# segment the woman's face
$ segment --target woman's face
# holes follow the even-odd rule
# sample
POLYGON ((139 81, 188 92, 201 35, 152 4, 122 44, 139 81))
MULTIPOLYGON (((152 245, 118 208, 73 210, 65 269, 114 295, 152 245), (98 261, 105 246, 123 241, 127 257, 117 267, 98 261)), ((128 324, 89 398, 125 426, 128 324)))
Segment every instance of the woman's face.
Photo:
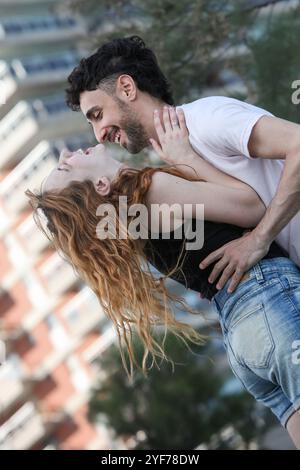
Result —
POLYGON ((113 180, 120 168, 127 166, 112 157, 110 152, 103 144, 99 144, 84 151, 80 149, 76 151, 72 152, 65 148, 61 153, 57 166, 53 169, 44 182, 42 188, 42 192, 60 190, 66 187, 72 181, 83 181, 87 179, 93 181, 97 190, 104 195, 109 193, 110 183, 113 180))

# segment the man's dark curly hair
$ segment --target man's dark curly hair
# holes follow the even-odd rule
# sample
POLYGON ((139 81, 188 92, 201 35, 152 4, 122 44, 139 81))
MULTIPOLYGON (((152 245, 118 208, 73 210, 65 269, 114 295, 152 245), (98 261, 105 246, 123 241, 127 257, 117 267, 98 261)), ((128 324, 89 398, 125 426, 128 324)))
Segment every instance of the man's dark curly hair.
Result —
POLYGON ((79 64, 71 73, 68 78, 69 87, 66 90, 66 103, 72 110, 77 111, 80 109, 80 94, 85 91, 92 91, 102 87, 108 93, 113 94, 115 89, 115 83, 118 77, 123 74, 127 74, 131 76, 140 90, 170 105, 174 104, 170 85, 166 78, 160 69, 155 55, 152 50, 146 47, 144 42, 138 35, 125 38, 118 38, 103 44, 95 53, 88 57, 81 59, 79 64))

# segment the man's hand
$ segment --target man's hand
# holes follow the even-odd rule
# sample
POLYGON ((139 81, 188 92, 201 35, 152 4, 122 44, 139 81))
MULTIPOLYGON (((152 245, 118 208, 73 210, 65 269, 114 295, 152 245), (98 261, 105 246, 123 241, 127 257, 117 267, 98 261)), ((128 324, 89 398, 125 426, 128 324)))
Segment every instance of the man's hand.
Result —
POLYGON ((212 263, 218 261, 215 265, 209 277, 209 282, 212 283, 222 274, 217 285, 217 289, 222 289, 231 276, 232 276, 228 289, 229 294, 233 292, 241 280, 245 272, 255 265, 260 260, 265 256, 269 249, 270 243, 259 239, 254 230, 253 231, 245 233, 241 238, 231 241, 209 255, 200 263, 200 269, 204 269, 212 263))

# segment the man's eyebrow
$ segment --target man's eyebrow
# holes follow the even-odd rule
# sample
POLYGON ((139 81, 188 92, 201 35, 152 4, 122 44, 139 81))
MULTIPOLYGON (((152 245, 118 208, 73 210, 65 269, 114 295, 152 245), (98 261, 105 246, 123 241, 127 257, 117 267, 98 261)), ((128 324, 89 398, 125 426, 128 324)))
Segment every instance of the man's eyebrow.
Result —
POLYGON ((98 111, 102 109, 102 108, 97 105, 95 106, 94 106, 88 110, 86 114, 86 118, 91 121, 92 115, 95 111, 98 111))

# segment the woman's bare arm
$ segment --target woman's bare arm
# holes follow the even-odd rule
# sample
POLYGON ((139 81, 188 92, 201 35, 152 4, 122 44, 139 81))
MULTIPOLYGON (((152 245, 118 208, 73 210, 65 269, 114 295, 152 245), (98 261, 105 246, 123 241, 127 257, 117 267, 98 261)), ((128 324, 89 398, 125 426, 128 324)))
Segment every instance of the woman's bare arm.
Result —
POLYGON ((214 183, 198 181, 193 182, 158 170, 153 176, 151 185, 147 194, 146 203, 149 210, 152 204, 166 204, 170 206, 177 204, 174 213, 174 218, 178 220, 183 218, 185 204, 192 205, 192 217, 197 218, 199 213, 196 209, 196 204, 204 204, 204 216, 205 220, 232 224, 247 228, 256 226, 264 215, 265 207, 259 200, 254 205, 248 191, 220 185, 214 183))

